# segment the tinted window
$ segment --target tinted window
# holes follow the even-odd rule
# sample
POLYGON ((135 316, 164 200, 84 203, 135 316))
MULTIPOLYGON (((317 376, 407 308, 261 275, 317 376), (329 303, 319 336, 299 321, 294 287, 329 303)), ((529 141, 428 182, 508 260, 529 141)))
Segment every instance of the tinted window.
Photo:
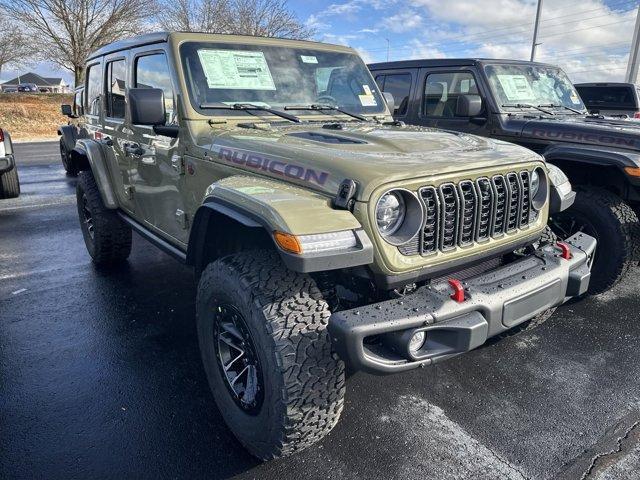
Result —
POLYGON ((126 64, 124 59, 111 62, 107 64, 106 91, 106 116, 113 118, 124 118, 125 114, 125 99, 126 77, 126 64))
POLYGON ((75 114, 78 115, 82 115, 83 113, 83 91, 81 90, 77 91, 74 95, 74 104, 73 109, 75 114))
POLYGON ((163 53, 159 53, 140 57, 136 60, 135 77, 136 88, 161 88, 164 92, 165 102, 165 106, 169 123, 172 119, 173 113, 173 92, 170 74, 166 57, 163 53))
POLYGON ((636 104, 632 87, 621 87, 607 86, 597 87, 599 86, 585 87, 577 86, 576 88, 587 108, 591 109, 606 108, 617 108, 636 109, 636 104))
POLYGON ((89 67, 87 78, 87 85, 86 96, 87 100, 86 107, 86 113, 90 115, 100 115, 100 103, 102 88, 102 69, 100 64, 89 67))
POLYGON ((426 81, 424 95, 424 111, 427 116, 451 118, 455 116, 456 107, 458 96, 462 94, 478 94, 476 83, 472 74, 467 72, 453 72, 449 73, 428 74, 426 81))
POLYGON ((391 93, 393 95, 395 104, 394 111, 394 115, 405 115, 407 111, 410 91, 411 87, 411 74, 407 73, 405 74, 398 74, 386 75, 382 89, 385 92, 391 93))

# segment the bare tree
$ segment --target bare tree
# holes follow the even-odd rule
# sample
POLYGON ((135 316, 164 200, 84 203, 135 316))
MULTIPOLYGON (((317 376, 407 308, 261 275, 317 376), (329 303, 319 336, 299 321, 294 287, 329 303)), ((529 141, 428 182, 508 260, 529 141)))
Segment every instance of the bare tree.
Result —
POLYGON ((0 10, 0 79, 3 67, 10 66, 19 67, 29 63, 33 55, 28 39, 20 30, 18 26, 13 23, 8 19, 6 14, 0 10))
POLYGON ((155 13, 156 0, 0 0, 0 4, 23 28, 32 45, 40 51, 42 58, 74 73, 76 85, 82 81, 84 74, 84 65, 86 58, 93 50, 124 37, 140 33, 145 27, 145 20, 155 13))
POLYGON ((167 30, 198 31, 212 33, 220 33, 303 39, 310 38, 315 32, 303 24, 288 7, 287 0, 164 0, 161 15, 158 19, 159 24, 167 30))

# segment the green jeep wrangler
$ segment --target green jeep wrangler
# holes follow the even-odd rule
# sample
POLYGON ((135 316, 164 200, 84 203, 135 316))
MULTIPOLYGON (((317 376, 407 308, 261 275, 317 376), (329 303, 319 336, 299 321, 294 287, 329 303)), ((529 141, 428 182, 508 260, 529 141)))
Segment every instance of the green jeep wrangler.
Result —
POLYGON ((132 230, 194 269, 199 279, 196 308, 198 337, 204 366, 216 402, 230 429, 252 454, 264 460, 296 452, 320 440, 334 427, 342 411, 345 392, 345 368, 381 374, 399 372, 438 362, 482 345, 487 339, 542 322, 556 306, 587 291, 595 239, 581 233, 557 244, 545 230, 551 205, 568 206, 573 198, 570 185, 536 153, 504 142, 394 123, 384 98, 362 60, 351 48, 303 41, 189 33, 154 33, 108 45, 88 57, 83 112, 88 137, 77 139, 69 157, 80 172, 77 188, 78 212, 86 247, 97 266, 123 262, 131 252, 132 230))

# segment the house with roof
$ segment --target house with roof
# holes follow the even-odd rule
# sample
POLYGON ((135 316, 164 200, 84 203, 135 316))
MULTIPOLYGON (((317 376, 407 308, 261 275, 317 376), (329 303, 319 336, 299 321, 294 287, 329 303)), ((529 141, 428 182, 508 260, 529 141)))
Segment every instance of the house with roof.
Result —
POLYGON ((31 83, 36 85, 40 92, 55 93, 67 93, 71 92, 69 85, 65 82, 63 78, 55 77, 44 77, 32 72, 30 72, 0 84, 0 88, 2 92, 11 91, 16 91, 19 84, 31 83))

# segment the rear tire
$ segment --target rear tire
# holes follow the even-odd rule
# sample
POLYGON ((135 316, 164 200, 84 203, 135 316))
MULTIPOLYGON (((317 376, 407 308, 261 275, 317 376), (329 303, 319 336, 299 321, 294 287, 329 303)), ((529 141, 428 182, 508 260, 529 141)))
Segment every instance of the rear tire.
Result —
POLYGON ((589 187, 578 187, 575 203, 567 210, 555 215, 550 223, 556 234, 561 238, 565 238, 579 231, 594 236, 598 242, 593 262, 591 278, 588 293, 593 295, 605 292, 618 283, 627 273, 632 266, 637 264, 640 238, 640 223, 634 210, 619 197, 604 189, 589 187))
POLYGON ((74 177, 78 175, 78 170, 75 166, 71 158, 70 152, 68 151, 65 143, 63 138, 60 138, 60 148, 61 160, 64 168, 67 174, 74 177))
POLYGON ((217 405, 231 431, 250 453, 263 460, 285 456, 309 447, 327 435, 337 423, 343 407, 345 388, 345 366, 332 351, 327 327, 330 311, 313 279, 309 276, 290 271, 283 265, 275 252, 258 250, 226 256, 209 264, 203 272, 199 283, 196 308, 199 343, 205 370, 217 405), (237 340, 243 351, 233 362, 228 350, 229 331, 244 332, 237 340), (247 373, 238 372, 237 363, 246 358, 247 373), (220 334, 220 324, 227 325, 224 332, 220 334))
POLYGON ((19 178, 16 165, 14 168, 4 173, 0 174, 0 199, 4 199, 15 198, 20 195, 20 189, 19 178))
POLYGON ((86 247, 95 264, 101 267, 106 267, 123 262, 130 255, 132 244, 132 230, 117 214, 115 210, 107 209, 102 201, 98 187, 91 171, 82 171, 79 175, 76 191, 78 214, 86 247))

